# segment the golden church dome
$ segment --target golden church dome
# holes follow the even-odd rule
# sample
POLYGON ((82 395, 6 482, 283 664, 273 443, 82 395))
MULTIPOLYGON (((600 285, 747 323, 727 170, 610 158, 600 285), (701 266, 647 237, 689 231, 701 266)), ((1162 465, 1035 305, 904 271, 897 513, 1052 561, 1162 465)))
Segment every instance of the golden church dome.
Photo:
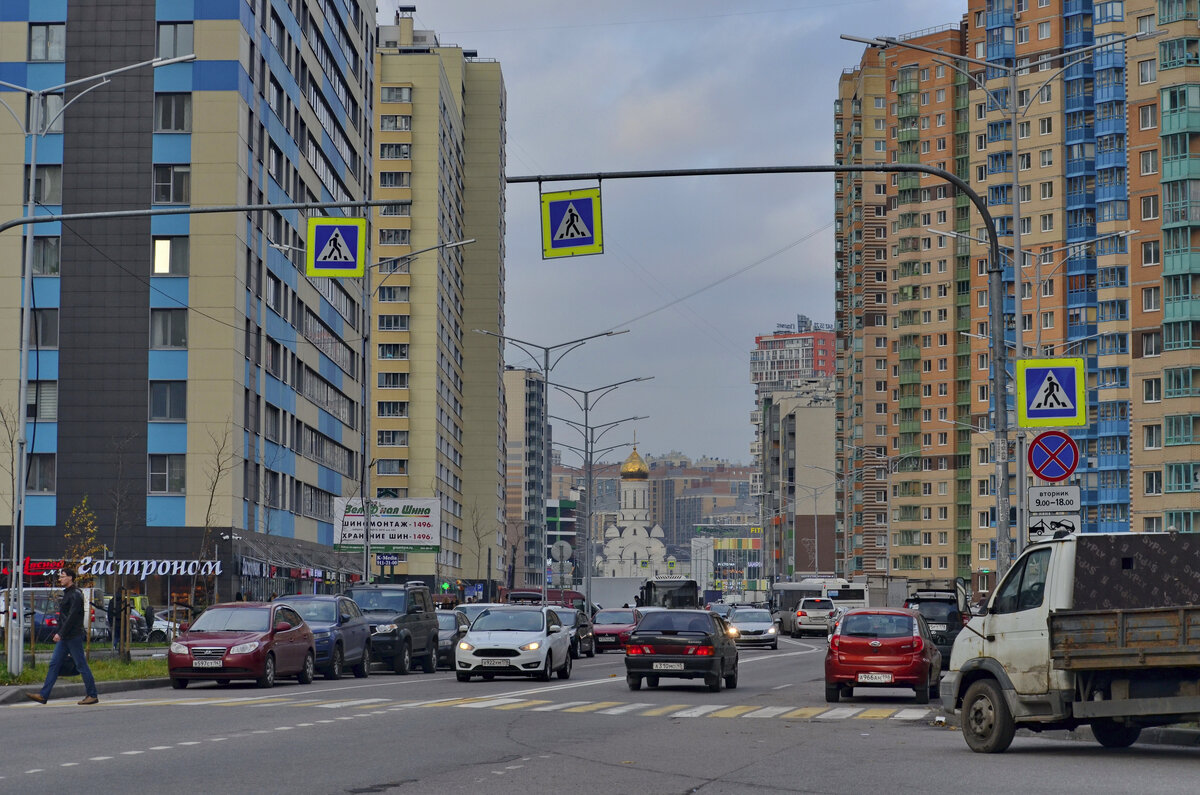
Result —
POLYGON ((649 474, 649 468, 645 462, 638 453, 635 447, 630 455, 621 467, 620 473, 622 479, 647 479, 649 474))

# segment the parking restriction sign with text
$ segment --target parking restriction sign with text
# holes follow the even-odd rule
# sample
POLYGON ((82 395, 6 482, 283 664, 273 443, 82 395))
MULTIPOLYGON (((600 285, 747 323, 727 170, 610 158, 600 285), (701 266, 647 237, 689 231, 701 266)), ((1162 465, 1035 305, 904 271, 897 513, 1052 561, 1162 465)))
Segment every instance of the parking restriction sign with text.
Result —
POLYGON ((1027 461, 1034 475, 1049 482, 1058 482, 1071 476, 1078 466, 1080 454, 1078 447, 1072 438, 1064 432, 1052 430, 1040 434, 1033 439, 1027 451, 1027 461))

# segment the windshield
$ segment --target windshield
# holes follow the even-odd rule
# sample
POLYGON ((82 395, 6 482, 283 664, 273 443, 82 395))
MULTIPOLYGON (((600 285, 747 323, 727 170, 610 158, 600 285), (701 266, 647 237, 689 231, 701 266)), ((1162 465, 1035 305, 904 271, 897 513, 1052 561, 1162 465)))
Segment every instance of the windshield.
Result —
POLYGON ((302 616, 308 622, 332 623, 336 622, 336 606, 333 602, 306 600, 290 603, 302 616))
POLYGON ((913 620, 910 616, 889 614, 849 614, 841 621, 841 635, 850 636, 884 638, 906 637, 914 635, 913 620))
POLYGON ((733 612, 731 616, 731 621, 738 623, 750 623, 757 622, 768 623, 772 621, 772 617, 770 612, 766 610, 753 609, 751 610, 738 610, 733 612))
POLYGON ((576 627, 579 623, 579 613, 572 611, 564 611, 558 613, 564 627, 576 627))
POLYGON ((461 605, 456 609, 462 612, 467 616, 468 622, 472 622, 483 612, 489 609, 489 605, 477 604, 464 604, 466 605, 461 605))
POLYGON ((364 590, 351 590, 348 595, 363 610, 385 611, 399 613, 406 612, 406 593, 402 591, 364 590))
POLYGON ((823 610, 834 610, 834 603, 828 599, 807 599, 803 601, 802 609, 823 610))
POLYGON ((439 613, 437 616, 439 630, 453 632, 457 631, 457 617, 453 614, 449 614, 439 613))
POLYGON ((512 631, 531 632, 540 631, 544 628, 543 615, 542 611, 526 610, 521 611, 511 610, 489 610, 480 615, 471 626, 472 631, 512 631))
POLYGON ((663 611, 656 611, 644 615, 637 627, 638 631, 664 631, 706 633, 713 631, 713 621, 710 616, 687 612, 663 611))
POLYGON ((634 623, 634 616, 632 610, 611 610, 598 610, 593 623, 609 625, 630 624, 634 623))
POLYGON ((269 630, 270 608, 214 608, 205 611, 190 628, 193 632, 265 632, 269 630))
POLYGON ((942 623, 949 623, 952 619, 959 620, 957 606, 951 601, 920 601, 913 605, 929 622, 942 623))

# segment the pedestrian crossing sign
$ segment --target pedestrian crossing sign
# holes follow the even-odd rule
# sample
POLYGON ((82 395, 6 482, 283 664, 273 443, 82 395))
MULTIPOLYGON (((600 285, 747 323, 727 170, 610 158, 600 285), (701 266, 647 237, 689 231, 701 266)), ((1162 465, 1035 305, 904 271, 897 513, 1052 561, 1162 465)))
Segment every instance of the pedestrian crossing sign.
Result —
POLYGON ((541 222, 544 259, 560 257, 603 253, 600 187, 594 188, 541 193, 541 222))
POLYGON ((1083 358, 1060 358, 1056 359, 1025 359, 1017 361, 1017 425, 1022 428, 1083 426, 1087 424, 1085 364, 1083 358))
POLYGON ((366 258, 366 218, 310 217, 307 223, 306 248, 306 275, 312 277, 360 277, 364 275, 366 258))

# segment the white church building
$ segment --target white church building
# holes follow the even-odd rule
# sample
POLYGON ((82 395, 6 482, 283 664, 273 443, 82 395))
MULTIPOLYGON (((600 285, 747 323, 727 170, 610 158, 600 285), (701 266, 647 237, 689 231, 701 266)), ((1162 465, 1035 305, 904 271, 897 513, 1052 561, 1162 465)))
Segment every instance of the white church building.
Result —
POLYGON ((603 577, 649 577, 678 573, 673 569, 669 569, 663 529, 657 524, 650 526, 649 494, 649 468, 635 448, 620 469, 619 507, 616 522, 605 529, 603 550, 598 561, 599 575, 603 577))

